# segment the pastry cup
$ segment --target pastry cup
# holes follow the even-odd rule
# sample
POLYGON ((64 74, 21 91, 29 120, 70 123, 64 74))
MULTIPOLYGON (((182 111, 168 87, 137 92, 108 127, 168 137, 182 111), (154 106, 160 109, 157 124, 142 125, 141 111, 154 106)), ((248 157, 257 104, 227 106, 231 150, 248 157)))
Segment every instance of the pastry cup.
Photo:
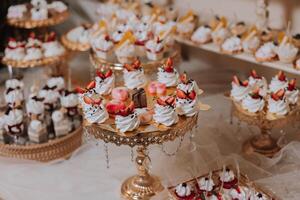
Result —
POLYGON ((272 62, 277 60, 278 59, 277 56, 265 58, 260 58, 255 56, 256 61, 259 62, 272 62))
POLYGON ((283 62, 284 63, 289 63, 287 64, 292 63, 295 61, 297 55, 295 55, 287 57, 280 54, 278 54, 279 61, 283 62))
POLYGON ((89 50, 91 46, 90 45, 89 43, 84 44, 76 42, 74 42, 68 39, 67 36, 68 33, 64 34, 61 38, 61 41, 64 46, 68 49, 72 51, 85 51, 89 50))

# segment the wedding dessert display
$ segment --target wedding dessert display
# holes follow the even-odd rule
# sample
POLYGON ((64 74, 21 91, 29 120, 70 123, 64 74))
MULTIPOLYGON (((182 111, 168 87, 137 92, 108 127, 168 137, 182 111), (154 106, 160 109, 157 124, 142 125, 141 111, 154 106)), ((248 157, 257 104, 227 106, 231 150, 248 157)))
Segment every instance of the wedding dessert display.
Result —
POLYGON ((230 94, 230 98, 232 99, 233 107, 233 114, 239 119, 246 122, 251 125, 255 125, 261 128, 261 135, 256 136, 244 144, 244 150, 249 153, 254 151, 268 156, 272 156, 280 150, 280 148, 277 143, 271 136, 268 131, 276 127, 283 127, 290 123, 294 123, 298 119, 299 109, 299 91, 296 87, 296 79, 292 79, 289 81, 283 72, 279 71, 277 75, 273 77, 269 85, 264 77, 257 74, 255 70, 252 70, 248 80, 242 81, 235 75, 231 84, 232 88, 230 94))
POLYGON ((6 111, 1 113, 0 122, 1 120, 1 134, 0 155, 3 156, 42 161, 47 161, 67 156, 80 146, 82 130, 81 125, 81 117, 78 108, 79 103, 77 94, 69 91, 65 89, 65 83, 63 77, 50 77, 47 81, 45 85, 38 90, 34 89, 38 87, 32 87, 31 92, 28 97, 24 97, 24 84, 22 80, 14 79, 8 79, 5 83, 6 90, 4 95, 7 106, 6 111))
POLYGON ((69 15, 69 13, 67 5, 61 1, 52 1, 49 3, 45 0, 31 0, 30 3, 21 4, 15 5, 11 5, 8 9, 7 18, 7 22, 9 25, 21 28, 31 29, 40 27, 51 26, 61 23, 67 19, 69 15))
POLYGON ((198 87, 195 81, 187 77, 187 73, 179 76, 170 57, 158 70, 157 80, 151 82, 145 76, 142 63, 138 60, 130 64, 124 64, 123 77, 124 81, 124 85, 115 85, 110 81, 106 80, 115 76, 112 70, 107 67, 103 67, 96 73, 97 77, 84 89, 78 88, 79 95, 85 122, 84 122, 87 133, 97 139, 99 139, 119 145, 137 146, 137 162, 139 174, 128 179, 122 185, 121 193, 124 198, 149 198, 163 189, 158 178, 149 174, 147 169, 144 167, 146 158, 145 152, 149 144, 161 144, 166 141, 173 140, 178 137, 182 137, 197 124, 198 114, 199 110, 206 110, 208 107, 200 103, 199 96, 202 92, 198 87), (104 94, 99 91, 108 91, 104 94), (141 186, 148 189, 141 189, 141 186))
POLYGON ((206 199, 215 200, 273 200, 277 199, 270 193, 266 191, 257 185, 255 185, 244 175, 234 171, 228 167, 223 167, 223 169, 213 171, 209 173, 184 182, 174 186, 169 187, 168 189, 171 199, 178 200, 188 200, 197 199, 202 200, 206 199))

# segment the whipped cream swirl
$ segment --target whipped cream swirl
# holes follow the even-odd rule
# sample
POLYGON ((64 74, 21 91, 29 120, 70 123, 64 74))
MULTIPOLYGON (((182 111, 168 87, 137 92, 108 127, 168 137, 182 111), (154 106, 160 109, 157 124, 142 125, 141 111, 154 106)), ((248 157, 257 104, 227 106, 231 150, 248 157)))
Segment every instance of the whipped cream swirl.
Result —
POLYGON ((255 113, 260 111, 263 110, 265 103, 264 99, 262 98, 256 98, 258 99, 253 98, 249 95, 247 95, 242 101, 242 107, 246 110, 252 113, 255 113))
POLYGON ((30 98, 26 104, 26 109, 28 114, 33 114, 38 115, 43 114, 45 109, 44 106, 43 102, 41 101, 37 101, 31 98, 31 100, 30 98))
POLYGON ((272 97, 269 97, 268 102, 268 109, 270 113, 275 114, 281 116, 285 115, 289 112, 290 108, 289 109, 289 104, 286 98, 284 96, 282 100, 275 101, 272 97))
POLYGON ((285 63, 293 62, 294 58, 295 59, 298 52, 298 48, 297 48, 292 44, 288 43, 284 45, 280 45, 277 49, 277 53, 279 57, 280 61, 287 62, 285 63))
POLYGON ((238 85, 234 83, 232 83, 231 96, 235 101, 241 101, 246 97, 249 92, 250 88, 251 87, 247 86, 246 87, 238 85))
POLYGON ((120 132, 124 133, 130 131, 132 131, 138 128, 140 124, 140 120, 139 120, 137 112, 133 112, 135 113, 130 114, 127 116, 125 116, 117 115, 115 118, 116 127, 120 132))
POLYGON ((268 87, 266 79, 263 77, 259 78, 255 78, 251 76, 249 78, 249 86, 253 88, 253 89, 257 87, 259 87, 260 88, 259 93, 260 95, 264 97, 266 96, 268 91, 268 87))
POLYGON ((230 182, 234 180, 235 178, 234 172, 231 170, 226 170, 223 172, 224 171, 220 172, 219 176, 221 181, 224 182, 230 182))
POLYGON ((192 193, 192 188, 188 185, 184 183, 182 184, 177 185, 175 190, 176 194, 180 197, 187 197, 191 195, 192 193))
POLYGON ((191 91, 195 91, 197 95, 198 94, 200 93, 200 90, 197 83, 195 82, 197 81, 191 80, 186 84, 184 83, 180 83, 177 85, 177 89, 181 90, 187 93, 190 93, 191 91))
POLYGON ((172 125, 177 123, 179 119, 177 114, 175 108, 174 108, 170 106, 164 106, 157 104, 156 103, 154 109, 155 115, 154 113, 153 118, 157 123, 162 124, 166 126, 172 126, 172 125))
POLYGON ((196 97, 194 100, 188 99, 184 99, 176 98, 176 108, 178 112, 179 115, 184 115, 188 117, 189 117, 193 116, 198 113, 199 109, 198 108, 198 102, 196 97))
POLYGON ((281 89, 285 89, 288 85, 288 82, 286 80, 282 81, 278 79, 278 76, 274 76, 276 77, 273 77, 270 83, 269 88, 271 92, 276 92, 281 89))
POLYGON ((63 96, 60 97, 61 106, 67 108, 75 107, 77 106, 79 102, 78 97, 78 95, 74 93, 70 93, 70 94, 63 96))
POLYGON ((110 94, 115 84, 115 77, 116 76, 112 75, 111 76, 104 79, 101 79, 103 78, 97 76, 95 79, 96 83, 96 88, 95 86, 96 93, 102 95, 106 95, 110 94))
MULTIPOLYGON (((12 109, 14 110, 10 110, 10 111, 6 116, 5 114, 4 121, 5 119, 5 124, 9 126, 13 126, 19 124, 23 122, 23 114, 22 110, 18 109, 12 109)), ((13 131, 15 132, 14 129, 13 131)))
POLYGON ((198 181, 198 183, 199 189, 203 191, 207 191, 209 192, 213 190, 215 185, 213 180, 205 177, 204 177, 202 178, 198 181))
POLYGON ((85 119, 90 123, 97 123, 99 124, 105 122, 109 117, 108 113, 103 104, 97 105, 87 104, 83 102, 83 111, 85 119))
POLYGON ((299 90, 297 89, 295 89, 291 91, 290 90, 286 90, 285 94, 287 99, 288 100, 290 104, 296 104, 298 102, 299 94, 299 90))
POLYGON ((22 103, 24 99, 24 96, 21 90, 12 90, 5 94, 5 99, 6 103, 10 105, 15 105, 13 104, 20 102, 18 103, 22 103))
POLYGON ((225 41, 222 45, 222 49, 225 51, 231 52, 231 53, 239 51, 243 50, 242 49, 241 39, 238 37, 235 36, 231 37, 225 40, 225 41))
POLYGON ((231 189, 230 194, 231 198, 235 200, 249 200, 247 199, 248 197, 248 191, 246 187, 237 186, 239 187, 237 188, 235 188, 231 189))
POLYGON ((123 76, 125 84, 126 87, 130 89, 139 88, 143 87, 145 84, 146 80, 143 69, 133 70, 135 71, 129 71, 126 69, 124 69, 123 72, 123 76))
POLYGON ((168 87, 172 87, 177 85, 178 83, 179 75, 176 69, 174 67, 174 71, 172 72, 166 72, 163 68, 159 68, 158 70, 157 77, 158 82, 165 84, 168 87))
POLYGON ((209 42, 212 38, 212 31, 210 27, 202 26, 198 28, 193 34, 191 38, 192 41, 198 43, 204 43, 209 42))
POLYGON ((16 79, 8 79, 10 80, 6 80, 5 85, 6 89, 10 88, 13 89, 21 89, 21 91, 24 87, 24 85, 23 81, 16 79))

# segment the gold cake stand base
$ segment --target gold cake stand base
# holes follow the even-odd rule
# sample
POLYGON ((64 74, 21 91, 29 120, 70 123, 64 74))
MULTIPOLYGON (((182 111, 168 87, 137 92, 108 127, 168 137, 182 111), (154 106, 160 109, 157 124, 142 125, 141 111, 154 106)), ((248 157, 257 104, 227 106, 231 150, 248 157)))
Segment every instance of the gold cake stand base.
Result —
POLYGON ((142 146, 137 147, 137 152, 136 163, 138 171, 138 175, 133 176, 125 180, 121 188, 121 194, 123 199, 134 200, 147 200, 163 190, 164 189, 158 177, 150 175, 148 171, 146 163, 148 158, 146 154, 146 147, 142 146))

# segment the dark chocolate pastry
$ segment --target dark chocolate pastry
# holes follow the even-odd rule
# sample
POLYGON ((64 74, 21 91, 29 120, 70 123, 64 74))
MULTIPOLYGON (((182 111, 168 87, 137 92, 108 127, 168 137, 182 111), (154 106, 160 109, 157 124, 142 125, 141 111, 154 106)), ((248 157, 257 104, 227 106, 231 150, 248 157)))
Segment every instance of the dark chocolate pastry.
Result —
POLYGON ((132 99, 136 108, 142 108, 147 107, 147 99, 145 91, 143 88, 139 88, 141 89, 134 89, 132 96, 132 99))

